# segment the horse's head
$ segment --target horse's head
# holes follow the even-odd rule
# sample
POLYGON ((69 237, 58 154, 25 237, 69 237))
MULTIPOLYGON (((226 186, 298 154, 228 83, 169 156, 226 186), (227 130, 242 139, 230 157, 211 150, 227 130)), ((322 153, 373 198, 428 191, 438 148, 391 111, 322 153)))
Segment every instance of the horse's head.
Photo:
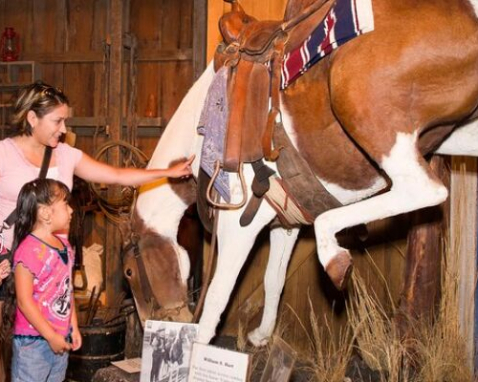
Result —
POLYGON ((124 230, 125 240, 123 255, 123 265, 124 273, 131 287, 140 318, 142 323, 147 319, 167 320, 185 322, 189 322, 193 319, 189 309, 189 302, 187 286, 187 279, 189 272, 189 264, 186 251, 173 240, 156 232, 151 228, 147 227, 136 211, 134 216, 131 220, 129 230, 124 230))

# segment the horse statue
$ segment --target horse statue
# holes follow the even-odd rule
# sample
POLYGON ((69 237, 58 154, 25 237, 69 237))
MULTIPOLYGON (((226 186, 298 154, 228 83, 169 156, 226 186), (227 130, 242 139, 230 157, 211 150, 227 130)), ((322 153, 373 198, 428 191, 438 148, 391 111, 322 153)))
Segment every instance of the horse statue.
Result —
MULTIPOLYGON (((319 260, 338 289, 344 288, 352 267, 352 260, 348 250, 339 246, 335 235, 343 229, 442 203, 448 196, 447 189, 432 172, 424 156, 435 154, 478 156, 478 123, 478 3, 474 0, 446 0, 424 1, 370 0, 373 10, 373 29, 354 38, 329 53, 281 91, 276 100, 285 134, 318 180, 338 204, 319 213, 313 220, 319 260)), ((125 273, 132 287, 141 318, 154 316, 178 318, 188 305, 185 283, 189 270, 187 255, 176 239, 179 221, 187 206, 194 202, 196 188, 193 181, 164 181, 144 188, 139 196, 131 226, 130 250, 125 252, 125 273), (172 278, 176 282, 175 297, 169 282, 172 278), (163 283, 168 283, 169 291, 159 290, 163 283), (149 278, 149 287, 139 287, 149 278)), ((237 208, 219 210, 216 217, 218 249, 216 271, 208 290, 199 324, 198 342, 207 343, 212 339, 240 271, 259 232, 277 216, 281 208, 273 202, 261 203, 249 225, 241 225, 241 217, 251 199, 255 173, 252 164, 244 162, 241 166, 243 174, 229 176, 230 200, 237 208)), ((194 175, 198 177, 203 137, 196 131, 208 90, 216 75, 211 63, 186 96, 168 125, 149 163, 149 167, 165 167, 196 152, 197 159, 193 164, 194 175)), ((279 299, 284 284, 286 268, 299 230, 299 225, 287 228, 275 224, 271 231, 271 251, 265 277, 265 308, 260 326, 248 335, 254 345, 266 344, 275 324, 279 299)), ((226 21, 235 20, 227 35, 238 52, 250 52, 249 46, 262 46, 259 39, 241 41, 243 20, 251 21, 241 9, 236 8, 226 21)), ((305 19, 320 18, 338 1, 327 3, 305 19)), ((258 30, 274 33, 284 24, 276 22, 258 25, 258 30)), ((295 40, 292 28, 290 40, 283 39, 282 53, 287 54, 287 43, 295 40)), ((268 160, 266 165, 277 172, 276 162, 268 160)), ((303 34, 303 23, 295 25, 303 34)))

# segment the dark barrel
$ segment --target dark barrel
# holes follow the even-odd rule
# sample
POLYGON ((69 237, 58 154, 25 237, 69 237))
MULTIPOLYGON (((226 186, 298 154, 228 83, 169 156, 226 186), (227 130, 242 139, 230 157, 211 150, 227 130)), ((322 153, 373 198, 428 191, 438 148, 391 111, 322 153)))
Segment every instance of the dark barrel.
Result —
POLYGON ((83 341, 82 346, 78 351, 71 352, 69 358, 69 363, 67 371, 67 381, 76 382, 91 382, 96 371, 101 368, 109 366, 111 361, 124 360, 125 338, 126 326, 125 317, 121 315, 114 320, 106 324, 97 323, 91 326, 80 326, 83 341))

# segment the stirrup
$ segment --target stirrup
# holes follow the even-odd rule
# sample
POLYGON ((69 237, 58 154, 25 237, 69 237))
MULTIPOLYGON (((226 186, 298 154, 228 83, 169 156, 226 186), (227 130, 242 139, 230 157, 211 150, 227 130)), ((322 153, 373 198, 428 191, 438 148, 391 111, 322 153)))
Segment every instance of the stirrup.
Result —
POLYGON ((218 203, 214 201, 212 195, 211 197, 211 192, 216 179, 217 179, 221 166, 219 160, 216 160, 214 172, 209 183, 207 187, 206 194, 206 198, 208 203, 213 206, 217 208, 228 209, 238 209, 244 206, 247 201, 247 193, 245 181, 243 171, 243 163, 240 163, 239 168, 239 176, 241 183, 241 188, 243 197, 242 201, 237 204, 229 203, 218 203))

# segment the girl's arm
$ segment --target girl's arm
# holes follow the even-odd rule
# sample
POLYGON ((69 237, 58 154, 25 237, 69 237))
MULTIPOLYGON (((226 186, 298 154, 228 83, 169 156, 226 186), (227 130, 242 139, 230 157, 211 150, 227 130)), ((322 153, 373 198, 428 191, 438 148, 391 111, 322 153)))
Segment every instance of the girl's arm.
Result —
POLYGON ((15 289, 18 307, 23 314, 32 326, 39 332, 41 336, 47 340, 54 353, 62 353, 71 349, 71 345, 67 343, 64 337, 60 334, 55 332, 47 320, 42 315, 36 303, 33 299, 33 282, 34 278, 30 271, 20 263, 16 265, 14 274, 15 280, 15 289))
POLYGON ((71 299, 71 310, 72 314, 71 317, 72 335, 71 333, 72 339, 72 350, 77 350, 81 347, 82 343, 82 338, 81 334, 79 330, 77 316, 75 304, 75 300, 72 292, 71 299))
POLYGON ((149 169, 127 168, 120 168, 111 166, 102 162, 97 161, 83 152, 82 157, 75 169, 75 174, 86 181, 100 183, 125 185, 126 186, 135 186, 140 185, 154 181, 164 177, 171 177, 175 178, 188 176, 192 174, 191 165, 194 159, 194 156, 173 166, 167 169, 149 169))

